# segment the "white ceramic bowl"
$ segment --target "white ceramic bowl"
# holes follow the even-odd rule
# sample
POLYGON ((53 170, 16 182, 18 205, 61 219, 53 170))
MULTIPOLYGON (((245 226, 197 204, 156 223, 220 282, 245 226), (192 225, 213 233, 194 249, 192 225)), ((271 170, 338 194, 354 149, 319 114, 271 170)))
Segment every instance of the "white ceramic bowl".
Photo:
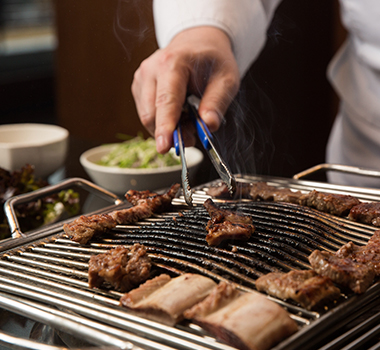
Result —
MULTIPOLYGON (((149 169, 124 168, 105 166, 96 164, 100 159, 110 151, 113 145, 104 145, 85 151, 80 158, 80 162, 93 182, 106 189, 118 195, 124 195, 129 189, 140 190, 154 190, 163 189, 168 187, 175 183, 181 183, 181 165, 177 165, 165 167, 149 169)), ((203 159, 203 155, 201 151, 193 147, 188 147, 185 151, 186 158, 189 171, 189 181, 191 182, 199 166, 203 159)))
POLYGON ((23 123, 21 124, 6 124, 0 125, 0 167, 10 171, 19 170, 25 165, 28 164, 35 166, 35 176, 45 178, 52 174, 61 167, 63 166, 67 153, 69 132, 63 128, 55 125, 45 124, 23 123))

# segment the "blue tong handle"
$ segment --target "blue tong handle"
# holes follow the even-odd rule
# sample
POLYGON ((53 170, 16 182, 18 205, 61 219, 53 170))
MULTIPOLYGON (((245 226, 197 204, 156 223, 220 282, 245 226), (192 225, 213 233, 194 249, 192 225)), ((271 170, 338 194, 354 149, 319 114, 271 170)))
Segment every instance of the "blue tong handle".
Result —
MULTIPOLYGON (((180 149, 178 132, 181 132, 181 129, 180 122, 175 130, 174 129, 173 135, 173 139, 175 151, 177 156, 180 156, 180 149)), ((182 146, 183 148, 183 145, 182 146)))
MULTIPOLYGON (((212 135, 203 120, 198 116, 194 106, 190 106, 190 111, 189 115, 195 126, 199 138, 204 148, 208 151, 211 147, 210 140, 212 141, 212 135)), ((183 140, 182 136, 181 122, 179 122, 177 127, 173 133, 173 139, 175 151, 177 156, 181 155, 180 154, 180 144, 178 132, 181 132, 181 139, 183 140)), ((184 147, 183 143, 181 147, 184 147)))

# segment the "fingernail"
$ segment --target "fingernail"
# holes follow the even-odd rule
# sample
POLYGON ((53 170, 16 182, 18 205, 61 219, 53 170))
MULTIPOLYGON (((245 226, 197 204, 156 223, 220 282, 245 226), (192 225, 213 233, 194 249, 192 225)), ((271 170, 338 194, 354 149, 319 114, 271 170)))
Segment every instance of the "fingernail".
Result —
POLYGON ((159 153, 164 152, 166 149, 167 144, 166 141, 163 136, 162 137, 161 135, 156 138, 156 148, 159 153))
MULTIPOLYGON (((210 124, 219 127, 220 124, 225 124, 225 120, 223 116, 223 115, 220 114, 213 110, 210 110, 205 113, 205 119, 207 119, 209 125, 210 124), (210 123, 211 122, 213 123, 210 123)), ((210 130, 213 131, 215 130, 210 130)))

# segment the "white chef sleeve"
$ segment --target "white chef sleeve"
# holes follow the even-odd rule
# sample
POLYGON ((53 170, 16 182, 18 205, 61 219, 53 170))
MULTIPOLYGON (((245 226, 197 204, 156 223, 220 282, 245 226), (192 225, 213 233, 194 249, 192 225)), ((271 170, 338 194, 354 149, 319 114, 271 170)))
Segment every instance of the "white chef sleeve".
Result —
POLYGON ((266 31, 275 10, 281 0, 154 0, 153 5, 156 36, 160 48, 166 47, 176 34, 185 29, 200 26, 213 26, 221 29, 227 33, 231 40, 233 51, 237 61, 241 77, 243 76, 250 65, 258 55, 265 44, 266 36, 266 31))

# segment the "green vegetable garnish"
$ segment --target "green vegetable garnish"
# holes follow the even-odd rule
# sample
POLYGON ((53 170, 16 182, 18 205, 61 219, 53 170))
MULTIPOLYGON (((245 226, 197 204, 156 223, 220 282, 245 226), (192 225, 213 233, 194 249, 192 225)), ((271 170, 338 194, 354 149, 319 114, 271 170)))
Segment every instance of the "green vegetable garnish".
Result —
POLYGON ((98 162, 99 165, 110 166, 114 166, 122 168, 157 168, 171 166, 180 164, 180 159, 171 153, 161 154, 156 151, 156 141, 152 138, 145 139, 140 135, 136 137, 115 145, 112 147, 111 151, 98 162))
MULTIPOLYGON (((77 214, 80 210, 80 199, 78 193, 70 189, 48 196, 29 203, 20 205, 15 208, 16 215, 18 219, 22 231, 25 232, 35 229, 47 224, 52 223, 58 220, 63 216, 72 216, 77 214)), ((30 192, 38 189, 47 186, 48 182, 44 180, 35 178, 33 166, 27 164, 18 171, 16 170, 12 172, 0 168, 0 205, 4 205, 5 201, 13 196, 30 192)), ((4 211, 0 210, 0 239, 10 237, 11 233, 9 227, 4 211)))

